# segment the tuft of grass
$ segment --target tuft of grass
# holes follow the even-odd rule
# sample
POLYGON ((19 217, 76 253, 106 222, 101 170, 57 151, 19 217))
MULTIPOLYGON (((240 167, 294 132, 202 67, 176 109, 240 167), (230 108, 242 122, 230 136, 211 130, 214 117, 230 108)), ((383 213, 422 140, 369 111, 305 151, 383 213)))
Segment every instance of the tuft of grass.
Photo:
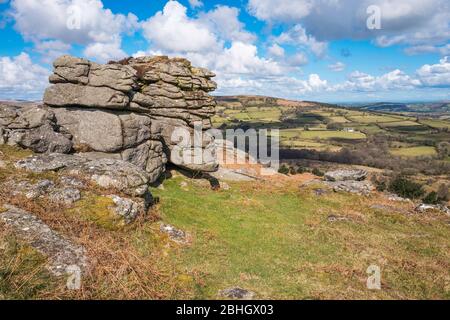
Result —
POLYGON ((56 279, 45 268, 46 258, 29 246, 22 244, 11 234, 9 234, 3 230, 0 237, 0 299, 35 299, 46 294, 55 288, 54 284, 56 279))
POLYGON ((5 160, 12 161, 22 159, 32 155, 33 153, 32 151, 13 146, 8 146, 10 145, 2 144, 4 145, 0 145, 0 153, 1 157, 5 160))
POLYGON ((112 208, 114 207, 114 203, 112 199, 108 197, 100 195, 89 193, 83 193, 81 201, 76 202, 75 207, 69 210, 70 213, 76 214, 88 221, 92 222, 101 227, 110 230, 115 230, 124 226, 124 221, 120 217, 116 215, 112 212, 112 208))

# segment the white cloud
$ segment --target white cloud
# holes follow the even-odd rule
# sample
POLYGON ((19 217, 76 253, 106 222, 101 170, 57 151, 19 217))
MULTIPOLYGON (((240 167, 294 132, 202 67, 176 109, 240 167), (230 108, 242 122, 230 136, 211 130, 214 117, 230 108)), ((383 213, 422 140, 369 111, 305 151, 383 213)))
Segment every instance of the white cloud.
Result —
POLYGON ((250 0, 248 6, 249 12, 259 19, 269 21, 297 21, 302 18, 308 15, 311 11, 313 7, 313 1, 309 0, 250 0))
POLYGON ((307 34, 303 26, 298 24, 286 31, 287 32, 282 32, 279 36, 274 39, 275 42, 282 44, 289 44, 298 46, 309 49, 310 51, 318 57, 323 57, 328 49, 328 44, 324 42, 318 41, 313 37, 307 34))
POLYGON ((216 61, 213 68, 218 71, 229 74, 249 74, 256 76, 279 75, 283 73, 282 69, 275 61, 259 57, 257 53, 257 47, 253 45, 240 42, 233 42, 230 48, 226 49, 216 57, 216 61))
POLYGON ((203 7, 203 2, 199 0, 189 0, 189 5, 190 3, 191 8, 198 8, 203 7))
POLYGON ((282 57, 284 57, 285 53, 285 51, 282 47, 275 43, 276 44, 274 44, 268 48, 268 51, 269 55, 279 58, 282 57))
POLYGON ((218 40, 212 31, 211 31, 202 23, 195 19, 189 18, 186 13, 187 9, 177 1, 169 1, 165 6, 163 11, 158 12, 152 17, 142 24, 144 37, 151 42, 152 47, 171 52, 204 52, 210 50, 216 50, 219 45, 218 40))
POLYGON ((95 59, 106 62, 113 60, 119 60, 124 58, 128 56, 128 54, 124 52, 121 48, 120 42, 118 41, 113 43, 96 43, 88 45, 84 50, 84 54, 87 58, 91 59, 95 59))
MULTIPOLYGON (((41 42, 54 41, 68 45, 77 44, 85 46, 110 46, 113 44, 120 46, 122 34, 133 32, 138 26, 138 20, 136 16, 132 14, 125 15, 119 14, 114 14, 111 10, 104 8, 102 1, 97 0, 12 0, 10 14, 15 19, 15 27, 22 35, 25 39, 34 42, 38 47, 41 42), (76 22, 70 25, 70 22, 76 22)), ((101 58, 103 55, 91 58, 101 58)))
POLYGON ((300 82, 303 86, 303 88, 300 88, 300 92, 309 92, 326 90, 328 85, 328 83, 326 80, 322 80, 318 74, 311 74, 307 80, 300 82))
POLYGON ((40 41, 35 44, 35 50, 40 53, 43 58, 43 62, 50 63, 54 61, 58 57, 69 52, 72 46, 59 40, 49 40, 47 41, 40 41))
POLYGON ((450 38, 450 5, 448 0, 363 0, 317 0, 313 1, 303 0, 249 0, 249 12, 259 19, 271 24, 278 23, 288 25, 301 24, 311 36, 321 42, 331 41, 338 39, 374 39, 376 44, 382 46, 389 46, 398 44, 415 46, 420 45, 431 45, 435 46, 447 44, 450 38), (380 6, 382 30, 369 30, 366 25, 368 15, 366 11, 370 5, 380 6))
POLYGON ((29 55, 25 53, 21 53, 20 55, 13 57, 0 57, 0 99, 41 99, 43 90, 44 90, 48 83, 49 70, 32 62, 29 55))
POLYGON ((335 72, 341 72, 345 70, 346 65, 343 63, 338 61, 338 62, 335 63, 328 66, 330 70, 331 70, 335 72))
POLYGON ((239 19, 239 9, 232 7, 222 5, 218 5, 213 10, 200 14, 198 22, 206 24, 209 30, 211 30, 223 40, 232 41, 252 42, 256 40, 256 35, 246 31, 243 23, 239 19))
POLYGON ((400 70, 397 69, 380 76, 373 76, 359 71, 355 71, 350 74, 347 81, 332 87, 332 91, 346 91, 369 92, 397 90, 406 90, 415 88, 421 86, 421 82, 417 79, 411 77, 400 70))
POLYGON ((417 69, 417 74, 424 86, 435 87, 450 87, 450 57, 446 57, 440 60, 439 64, 429 65, 428 64, 423 66, 418 70, 417 69))
POLYGON ((292 66, 293 67, 297 67, 305 65, 308 63, 308 58, 305 53, 300 52, 289 57, 287 60, 288 65, 292 66))
POLYGON ((446 44, 448 45, 439 46, 427 45, 421 45, 410 47, 405 49, 405 53, 409 55, 414 55, 430 53, 437 53, 441 55, 441 56, 445 56, 450 55, 450 44, 446 44))
MULTIPOLYGON (((259 78, 269 77, 282 74, 285 70, 283 66, 275 60, 262 57, 258 55, 258 48, 251 42, 256 38, 252 34, 246 31, 243 24, 238 17, 239 13, 238 9, 225 6, 217 6, 212 10, 199 14, 197 18, 191 18, 187 16, 187 8, 176 1, 170 1, 165 6, 162 11, 158 12, 142 24, 145 38, 149 41, 150 47, 146 54, 163 54, 171 56, 182 56, 188 58, 195 65, 209 68, 217 73, 218 79, 228 83, 234 77, 239 77, 245 81, 250 81, 259 78)), ((142 51, 135 53, 141 55, 142 51)))

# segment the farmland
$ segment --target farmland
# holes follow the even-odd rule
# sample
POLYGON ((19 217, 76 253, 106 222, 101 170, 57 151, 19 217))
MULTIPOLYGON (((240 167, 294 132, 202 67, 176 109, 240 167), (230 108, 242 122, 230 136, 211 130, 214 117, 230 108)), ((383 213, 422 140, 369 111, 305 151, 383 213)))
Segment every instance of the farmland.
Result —
POLYGON ((358 108, 345 108, 340 106, 310 102, 303 102, 264 97, 250 96, 237 96, 233 97, 218 97, 217 115, 213 120, 213 125, 218 128, 256 128, 273 128, 280 129, 280 143, 282 148, 292 149, 329 150, 337 151, 345 147, 352 148, 361 143, 383 138, 388 145, 387 152, 394 156, 411 158, 420 157, 437 157, 437 152, 436 148, 439 143, 450 141, 450 121, 441 115, 437 117, 418 115, 407 113, 393 113, 379 112, 358 108))

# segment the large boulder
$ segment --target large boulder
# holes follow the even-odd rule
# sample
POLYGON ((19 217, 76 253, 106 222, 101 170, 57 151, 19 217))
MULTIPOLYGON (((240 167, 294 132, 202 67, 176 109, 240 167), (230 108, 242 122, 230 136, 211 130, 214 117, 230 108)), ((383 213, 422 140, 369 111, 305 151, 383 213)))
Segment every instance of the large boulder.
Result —
POLYGON ((362 181, 366 179, 368 174, 368 172, 364 170, 336 170, 334 171, 330 171, 325 173, 325 180, 334 182, 339 181, 362 181))
POLYGON ((15 167, 37 173, 52 171, 63 171, 70 175, 81 176, 86 178, 104 188, 113 188, 132 196, 145 196, 148 192, 148 184, 156 181, 157 177, 151 176, 145 171, 134 165, 125 161, 105 158, 93 159, 77 155, 55 154, 44 154, 29 157, 15 162, 15 167))
POLYGON ((147 162, 162 163, 167 159, 175 164, 188 169, 199 171, 213 171, 217 169, 213 139, 207 136, 203 138, 201 146, 185 146, 177 149, 177 154, 181 152, 186 156, 182 157, 185 161, 177 161, 179 157, 173 157, 172 152, 179 142, 173 138, 178 128, 184 129, 194 141, 194 127, 200 124, 202 132, 211 128, 211 118, 214 114, 216 102, 208 93, 216 88, 216 83, 210 79, 216 75, 206 69, 193 67, 188 60, 176 58, 160 57, 143 57, 126 59, 120 62, 101 65, 82 59, 63 55, 54 62, 54 73, 50 78, 51 85, 44 94, 44 104, 54 107, 58 124, 74 137, 75 146, 82 145, 95 152, 120 153, 123 160, 133 159, 135 163, 145 166, 146 150, 160 150, 156 141, 160 138, 166 157, 160 157, 150 154, 147 158, 147 162), (199 151, 205 153, 201 162, 187 160, 189 155, 199 151))

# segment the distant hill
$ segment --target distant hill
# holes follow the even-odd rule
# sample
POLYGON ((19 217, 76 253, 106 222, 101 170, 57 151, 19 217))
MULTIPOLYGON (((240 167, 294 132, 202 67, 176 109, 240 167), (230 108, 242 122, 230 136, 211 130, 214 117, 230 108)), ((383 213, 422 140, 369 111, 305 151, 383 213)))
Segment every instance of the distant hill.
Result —
POLYGON ((408 103, 396 103, 382 102, 380 103, 370 104, 368 105, 358 106, 358 108, 370 111, 380 112, 403 113, 420 113, 435 114, 450 113, 450 102, 442 102, 408 103))

